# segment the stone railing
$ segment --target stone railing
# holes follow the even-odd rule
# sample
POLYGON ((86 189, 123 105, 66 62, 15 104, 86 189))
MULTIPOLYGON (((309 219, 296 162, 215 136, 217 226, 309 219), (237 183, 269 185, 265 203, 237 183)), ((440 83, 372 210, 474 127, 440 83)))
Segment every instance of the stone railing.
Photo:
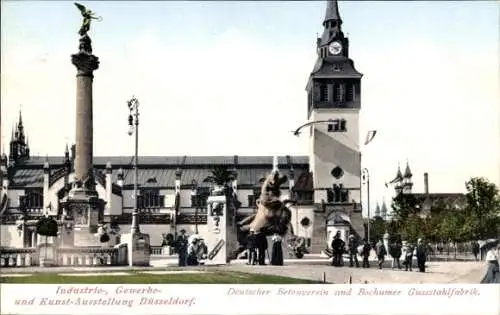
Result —
POLYGON ((118 250, 115 248, 89 247, 85 247, 81 248, 75 247, 77 248, 59 248, 57 251, 55 264, 59 266, 93 266, 114 265, 118 265, 118 250))
POLYGON ((161 256, 160 257, 172 256, 174 254, 173 252, 173 248, 169 246, 151 246, 151 256, 157 257, 161 256))
MULTIPOLYGON (((55 253, 54 266, 118 266, 127 264, 127 248, 126 244, 121 244, 111 248, 95 247, 56 248, 55 253)), ((40 248, 0 248, 0 263, 1 267, 21 267, 38 266, 40 261, 40 248)))
POLYGON ((37 248, 6 248, 2 247, 0 250, 0 267, 25 267, 34 266, 38 265, 39 261, 38 256, 38 252, 37 248))

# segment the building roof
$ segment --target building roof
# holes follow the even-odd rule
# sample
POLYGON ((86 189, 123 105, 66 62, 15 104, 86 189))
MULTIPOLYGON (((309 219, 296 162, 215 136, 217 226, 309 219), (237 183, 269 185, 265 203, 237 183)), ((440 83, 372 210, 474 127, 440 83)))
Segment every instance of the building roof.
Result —
MULTIPOLYGON (((273 163, 273 156, 236 156, 139 156, 139 164, 143 166, 149 165, 176 166, 203 165, 201 166, 214 165, 249 165, 247 166, 263 165, 272 167, 273 163)), ((95 156, 92 163, 96 166, 105 166, 109 161, 113 167, 115 166, 124 166, 131 165, 133 160, 133 156, 95 156)), ((47 160, 51 166, 52 164, 61 166, 64 162, 64 156, 51 156, 47 157, 39 156, 37 157, 31 157, 25 161, 20 161, 19 166, 42 166, 47 160)), ((278 156, 279 168, 285 168, 289 164, 288 159, 293 164, 309 164, 309 160, 307 156, 278 156)))
MULTIPOLYGON (((195 179, 200 187, 209 186, 202 181, 210 175, 213 167, 217 165, 221 165, 236 169, 238 186, 254 186, 272 170, 273 156, 171 156, 155 157, 147 156, 139 158, 138 182, 141 187, 175 187, 175 170, 180 169, 182 173, 181 178, 181 185, 191 185, 195 179)), ((61 176, 63 167, 64 157, 36 157, 25 161, 18 165, 9 169, 10 186, 19 187, 43 187, 44 163, 49 162, 51 176, 61 176)), ((124 185, 132 185, 134 174, 132 170, 132 158, 120 156, 113 157, 94 157, 94 167, 102 172, 105 168, 107 163, 111 163, 112 170, 112 181, 116 183, 119 169, 123 169, 124 185)), ((292 166, 294 170, 294 179, 296 183, 300 181, 303 171, 307 171, 309 167, 308 158, 303 156, 278 157, 279 168, 285 175, 290 176, 288 171, 292 166)))

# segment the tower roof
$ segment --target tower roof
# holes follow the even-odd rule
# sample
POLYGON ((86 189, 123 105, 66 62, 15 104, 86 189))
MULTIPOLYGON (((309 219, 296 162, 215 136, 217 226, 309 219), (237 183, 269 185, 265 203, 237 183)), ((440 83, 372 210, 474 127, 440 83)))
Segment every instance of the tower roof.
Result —
POLYGON ((410 168, 409 166, 409 162, 407 161, 405 170, 404 174, 404 178, 410 178, 412 177, 412 173, 410 168))
POLYGON ((382 204, 381 211, 382 216, 386 216, 388 211, 388 210, 385 200, 384 200, 382 204))
POLYGON ((375 216, 380 216, 381 211, 379 203, 377 201, 375 212, 375 216))
POLYGON ((323 24, 324 25, 325 25, 327 21, 334 20, 341 22, 343 20, 341 20, 339 11, 338 6, 338 1, 336 0, 327 0, 327 5, 325 17, 323 24))

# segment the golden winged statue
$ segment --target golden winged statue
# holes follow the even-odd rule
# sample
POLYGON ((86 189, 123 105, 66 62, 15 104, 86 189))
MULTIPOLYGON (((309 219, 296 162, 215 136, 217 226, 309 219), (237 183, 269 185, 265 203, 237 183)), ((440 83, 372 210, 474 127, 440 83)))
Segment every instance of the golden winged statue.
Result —
POLYGON ((90 24, 92 19, 99 21, 102 21, 102 17, 98 16, 92 11, 86 8, 85 6, 75 2, 75 6, 79 9, 82 15, 83 19, 81 27, 78 33, 81 37, 87 34, 90 28, 90 24))

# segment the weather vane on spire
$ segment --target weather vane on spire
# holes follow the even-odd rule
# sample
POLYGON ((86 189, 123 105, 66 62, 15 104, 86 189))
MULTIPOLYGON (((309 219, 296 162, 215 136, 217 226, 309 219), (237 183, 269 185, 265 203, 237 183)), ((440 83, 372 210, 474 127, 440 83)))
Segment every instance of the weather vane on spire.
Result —
POLYGON ((82 24, 78 33, 81 37, 82 36, 88 35, 87 34, 90 29, 90 24, 92 19, 93 19, 99 22, 102 21, 102 17, 96 15, 95 12, 91 11, 91 10, 86 8, 85 6, 75 2, 75 6, 79 9, 82 15, 83 19, 82 24))

